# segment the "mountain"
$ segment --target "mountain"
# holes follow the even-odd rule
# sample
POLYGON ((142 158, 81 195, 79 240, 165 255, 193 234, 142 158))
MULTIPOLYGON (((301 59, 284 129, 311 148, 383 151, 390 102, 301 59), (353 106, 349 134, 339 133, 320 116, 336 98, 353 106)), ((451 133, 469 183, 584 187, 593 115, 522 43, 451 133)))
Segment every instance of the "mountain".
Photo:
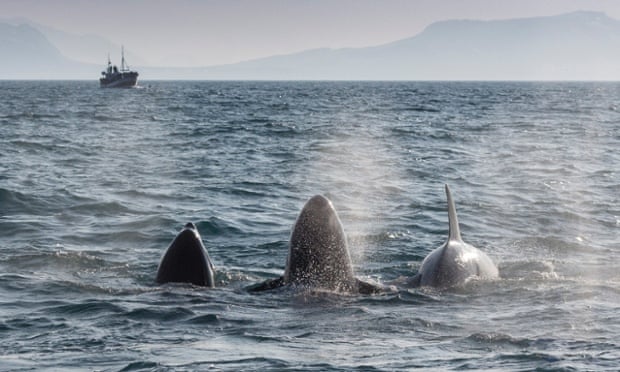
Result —
POLYGON ((54 47, 41 33, 29 26, 25 25, 14 26, 6 24, 0 24, 0 55, 2 55, 2 66, 3 70, 31 70, 43 67, 43 58, 46 65, 57 67, 63 64, 64 58, 57 48, 54 47))
POLYGON ((295 54, 271 57, 225 66, 219 66, 208 69, 205 78, 218 79, 302 79, 345 80, 601 80, 620 79, 620 22, 599 12, 576 12, 557 16, 493 21, 454 20, 438 22, 429 26, 421 33, 414 37, 375 47, 351 49, 319 49, 295 54))
MULTIPOLYGON (((90 34, 75 34, 66 32, 53 28, 35 23, 31 23, 31 25, 45 35, 49 41, 61 51, 66 57, 76 61, 104 66, 107 61, 106 58, 109 52, 114 60, 120 60, 121 46, 110 41, 98 35, 90 34)), ((146 61, 129 50, 125 50, 125 58, 134 65, 145 65, 146 61)))
POLYGON ((84 78, 88 75, 97 76, 99 68, 92 65, 77 62, 67 58, 38 30, 27 24, 14 25, 6 23, 0 23, 0 72, 0 79, 10 79, 33 78, 45 79, 54 78, 84 78))

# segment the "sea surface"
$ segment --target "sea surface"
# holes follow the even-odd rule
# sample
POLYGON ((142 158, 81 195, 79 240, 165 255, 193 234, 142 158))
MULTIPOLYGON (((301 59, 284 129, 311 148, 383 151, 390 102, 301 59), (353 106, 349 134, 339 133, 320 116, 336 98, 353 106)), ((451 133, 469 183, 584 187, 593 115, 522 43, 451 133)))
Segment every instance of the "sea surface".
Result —
POLYGON ((361 371, 424 370, 620 370, 620 83, 384 82, 143 82, 136 89, 99 89, 97 82, 0 81, 0 371, 30 371, 357 370, 361 371), (474 280, 451 290, 397 287, 376 296, 289 290, 249 293, 246 287, 283 274, 291 228, 304 203, 315 194, 324 194, 334 203, 347 235, 357 277, 384 285, 415 274, 423 258, 446 240, 448 229, 444 184, 450 184, 457 208, 464 240, 486 252, 499 265, 500 280, 474 280), (189 221, 195 222, 217 270, 215 290, 181 284, 157 285, 154 280, 159 260, 176 234, 189 221))

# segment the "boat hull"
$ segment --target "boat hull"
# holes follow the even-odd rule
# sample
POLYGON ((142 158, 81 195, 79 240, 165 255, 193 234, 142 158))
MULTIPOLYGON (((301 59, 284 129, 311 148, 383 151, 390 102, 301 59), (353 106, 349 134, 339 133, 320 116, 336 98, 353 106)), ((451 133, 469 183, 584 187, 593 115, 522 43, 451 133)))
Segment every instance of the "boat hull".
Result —
POLYGON ((100 87, 105 88, 130 88, 136 86, 138 77, 138 72, 128 72, 126 73, 119 73, 118 75, 110 77, 106 77, 100 78, 100 87))

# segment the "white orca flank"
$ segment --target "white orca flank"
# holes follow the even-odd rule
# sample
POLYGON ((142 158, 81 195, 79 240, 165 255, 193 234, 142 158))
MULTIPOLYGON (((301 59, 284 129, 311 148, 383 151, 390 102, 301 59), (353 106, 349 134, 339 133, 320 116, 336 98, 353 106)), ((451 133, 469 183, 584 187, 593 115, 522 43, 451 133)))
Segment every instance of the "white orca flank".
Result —
POLYGON ((407 282, 413 286, 429 286, 443 289, 463 284, 469 279, 476 276, 483 278, 497 278, 499 274, 497 268, 493 262, 486 254, 475 247, 464 242, 461 237, 455 207, 449 187, 445 185, 448 207, 449 231, 448 238, 444 245, 432 251, 423 261, 417 275, 407 282))

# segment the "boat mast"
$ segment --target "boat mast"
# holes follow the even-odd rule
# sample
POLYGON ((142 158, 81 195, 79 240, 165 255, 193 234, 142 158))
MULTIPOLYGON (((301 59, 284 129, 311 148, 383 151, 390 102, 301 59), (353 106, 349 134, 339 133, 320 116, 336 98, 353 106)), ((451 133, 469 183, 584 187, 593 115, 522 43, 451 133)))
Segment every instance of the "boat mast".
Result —
POLYGON ((124 50, 124 46, 122 46, 122 56, 121 67, 121 71, 125 71, 125 67, 124 50))

